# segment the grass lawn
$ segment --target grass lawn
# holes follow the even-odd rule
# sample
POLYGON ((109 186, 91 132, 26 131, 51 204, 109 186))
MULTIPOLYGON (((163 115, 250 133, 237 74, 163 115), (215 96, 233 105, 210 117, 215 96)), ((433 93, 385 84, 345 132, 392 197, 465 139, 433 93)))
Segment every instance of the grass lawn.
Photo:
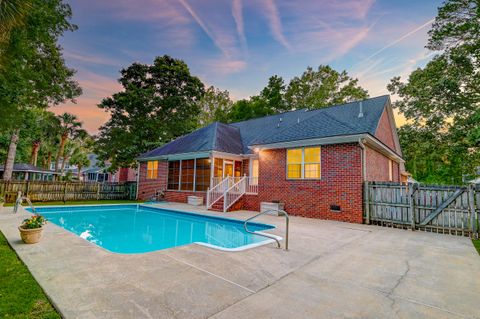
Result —
MULTIPOLYGON (((90 200, 86 201, 69 201, 65 202, 61 201, 41 202, 34 202, 33 205, 36 206, 60 205, 85 205, 106 204, 115 204, 136 203, 142 203, 145 201, 133 200, 90 200)), ((12 206, 15 204, 13 203, 7 203, 9 204, 5 204, 5 206, 12 206)))
POLYGON ((472 240, 474 246, 477 250, 480 255, 480 239, 476 239, 478 240, 472 240))
POLYGON ((32 276, 26 267, 9 245, 1 232, 0 233, 0 318, 26 318, 30 319, 43 318, 60 318, 60 316, 50 303, 41 288, 32 276))

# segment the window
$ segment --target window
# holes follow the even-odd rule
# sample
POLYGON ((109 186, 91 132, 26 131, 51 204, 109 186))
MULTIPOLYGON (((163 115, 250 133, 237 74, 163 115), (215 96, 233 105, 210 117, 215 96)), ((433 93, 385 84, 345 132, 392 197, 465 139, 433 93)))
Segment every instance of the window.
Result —
POLYGON ((173 190, 178 190, 179 188, 180 168, 180 161, 171 161, 169 162, 168 175, 168 183, 167 188, 173 190))
POLYGON ((235 161, 234 164, 234 176, 237 177, 241 177, 242 175, 242 162, 238 161, 235 161))
POLYGON ((252 162, 251 171, 251 184, 254 185, 258 185, 259 167, 259 161, 258 159, 254 159, 252 162))
POLYGON ((390 158, 388 162, 389 176, 389 181, 393 181, 393 163, 391 159, 390 158))
POLYGON ((317 179, 321 178, 321 151, 320 147, 307 147, 305 148, 291 149, 287 150, 287 179, 317 179))
POLYGON ((210 161, 207 157, 202 159, 197 159, 196 162, 195 186, 195 190, 198 191, 207 191, 208 188, 210 184, 210 161))
POLYGON ((147 179, 153 179, 157 178, 158 174, 158 161, 148 161, 147 164, 147 179))
POLYGON ((223 177, 223 159, 219 158, 215 158, 214 161, 214 177, 223 177))
POLYGON ((302 177, 302 149, 291 149, 287 151, 287 177, 291 179, 297 179, 302 177))
POLYGON ((194 174, 194 168, 195 170, 194 164, 195 160, 191 159, 192 160, 182 160, 181 163, 181 178, 180 189, 183 190, 188 190, 192 191, 193 190, 194 174))

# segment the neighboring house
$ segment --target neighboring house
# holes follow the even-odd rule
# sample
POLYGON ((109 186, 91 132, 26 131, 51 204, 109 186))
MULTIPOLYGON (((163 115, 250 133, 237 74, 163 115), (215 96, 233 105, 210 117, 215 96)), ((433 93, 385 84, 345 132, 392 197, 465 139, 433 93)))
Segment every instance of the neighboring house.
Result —
POLYGON ((97 158, 97 154, 89 154, 88 157, 90 162, 90 166, 82 170, 82 177, 83 181, 90 182, 137 182, 136 170, 132 168, 121 168, 113 173, 108 171, 109 166, 110 168, 110 163, 106 162, 104 166, 100 167, 97 158))
POLYGON ((389 96, 381 96, 361 101, 312 110, 303 109, 230 124, 215 122, 142 155, 137 159, 140 163, 138 193, 139 199, 148 199, 163 191, 167 201, 186 202, 189 195, 201 196, 210 210, 229 210, 240 209, 259 210, 261 202, 279 201, 285 203, 285 209, 289 214, 310 217, 362 223, 362 185, 364 181, 390 181, 399 182, 404 165, 389 96))
MULTIPOLYGON (((51 170, 44 169, 30 164, 24 163, 17 163, 13 165, 12 180, 38 180, 43 181, 52 180, 57 173, 51 170)), ((0 179, 4 178, 3 177, 4 169, 4 165, 0 165, 0 179)))

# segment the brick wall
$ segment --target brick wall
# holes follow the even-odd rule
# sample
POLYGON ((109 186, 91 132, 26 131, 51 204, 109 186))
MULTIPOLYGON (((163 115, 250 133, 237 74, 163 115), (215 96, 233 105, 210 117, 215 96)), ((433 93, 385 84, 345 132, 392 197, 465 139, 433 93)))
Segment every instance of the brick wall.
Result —
POLYGON ((151 198, 155 195, 156 190, 166 190, 167 186, 168 162, 164 161, 158 161, 158 173, 156 177, 157 178, 149 179, 146 178, 147 174, 147 162, 140 162, 140 170, 138 190, 138 199, 143 200, 147 200, 151 198))
MULTIPOLYGON (((366 167, 367 171, 367 181, 382 181, 386 182, 390 181, 389 176, 389 158, 382 154, 372 149, 367 146, 366 149, 367 163, 366 167)), ((392 160, 392 177, 394 182, 400 182, 400 169, 399 164, 392 160)))
POLYGON ((260 151, 259 162, 259 191, 258 196, 252 195, 246 195, 244 202, 244 208, 258 210, 260 202, 265 201, 279 200, 285 203, 285 208, 290 214, 307 217, 338 220, 358 223, 362 223, 362 184, 361 149, 357 143, 322 146, 322 180, 286 180, 286 149, 260 151), (340 206, 342 211, 336 212, 329 209, 331 204, 340 206))
POLYGON ((387 109, 384 109, 383 113, 379 121, 379 123, 377 129, 375 133, 375 136, 386 145, 393 150, 398 151, 395 144, 394 137, 392 130, 393 126, 394 128, 395 123, 391 123, 390 119, 388 115, 387 109))
POLYGON ((203 203, 205 206, 206 200, 206 192, 183 191, 171 191, 169 190, 165 192, 165 200, 171 202, 176 202, 187 203, 188 197, 189 196, 195 196, 202 197, 203 199, 203 203))

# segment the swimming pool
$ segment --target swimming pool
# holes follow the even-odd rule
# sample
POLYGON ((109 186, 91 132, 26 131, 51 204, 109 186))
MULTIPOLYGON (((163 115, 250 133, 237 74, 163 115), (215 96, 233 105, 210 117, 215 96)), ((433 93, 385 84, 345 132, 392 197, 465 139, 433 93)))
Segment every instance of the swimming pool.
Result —
MULTIPOLYGON (((194 243, 218 249, 232 251, 242 250, 272 242, 272 240, 264 237, 247 233, 243 228, 243 221, 238 220, 163 209, 141 205, 97 205, 93 206, 53 206, 36 208, 37 213, 41 214, 49 221, 111 252, 129 254, 150 252, 194 243)), ((273 225, 249 222, 249 230, 262 231, 275 228, 273 225)))

